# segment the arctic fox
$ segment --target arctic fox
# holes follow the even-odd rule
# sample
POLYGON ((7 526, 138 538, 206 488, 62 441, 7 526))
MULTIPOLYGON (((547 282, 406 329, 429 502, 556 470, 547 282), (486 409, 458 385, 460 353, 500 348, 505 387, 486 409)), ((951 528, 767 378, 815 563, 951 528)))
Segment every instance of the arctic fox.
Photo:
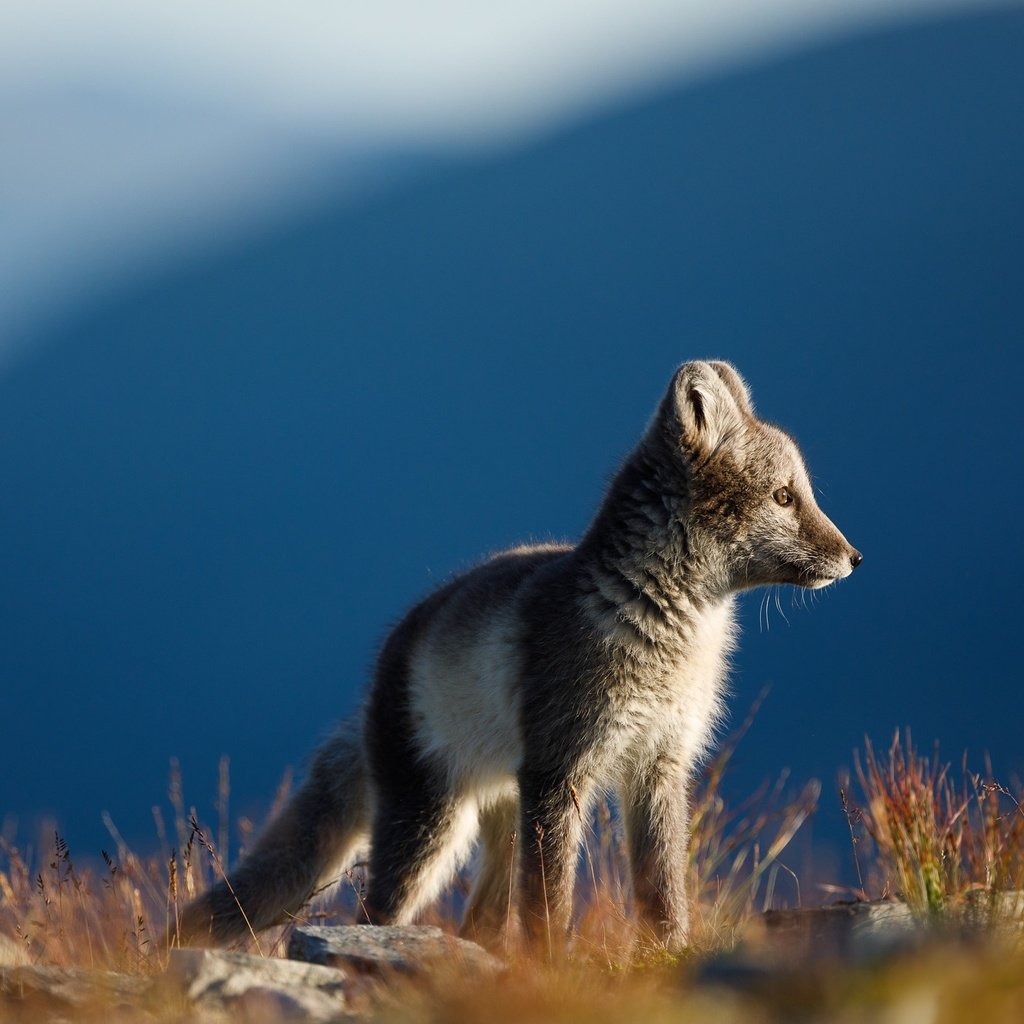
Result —
POLYGON ((645 935, 673 950, 686 944, 688 908, 684 881, 688 827, 687 787, 713 739, 734 632, 733 599, 740 590, 773 583, 819 588, 850 574, 862 557, 819 509, 799 450, 787 433, 755 417, 747 387, 733 366, 723 362, 688 362, 678 370, 637 446, 619 469, 588 531, 576 546, 533 545, 502 552, 447 584, 414 607, 385 640, 362 715, 341 725, 316 753, 305 782, 229 876, 185 909, 175 937, 186 943, 223 943, 284 920, 369 848, 369 882, 362 914, 369 923, 409 923, 444 887, 480 837, 479 872, 467 906, 464 931, 492 937, 508 924, 510 902, 527 942, 565 941, 570 925, 578 853, 591 802, 604 790, 616 791, 626 830, 635 908, 645 935))

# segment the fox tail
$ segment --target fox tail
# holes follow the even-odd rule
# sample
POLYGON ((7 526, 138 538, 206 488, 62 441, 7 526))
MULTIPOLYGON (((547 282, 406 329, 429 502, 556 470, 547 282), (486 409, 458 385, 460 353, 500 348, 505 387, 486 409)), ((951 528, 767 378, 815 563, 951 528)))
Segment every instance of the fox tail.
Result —
POLYGON ((224 945, 283 921, 297 913, 318 888, 329 883, 367 847, 371 816, 369 786, 358 718, 343 722, 315 754, 308 777, 239 863, 222 880, 189 904, 168 931, 167 940, 171 945, 224 945))

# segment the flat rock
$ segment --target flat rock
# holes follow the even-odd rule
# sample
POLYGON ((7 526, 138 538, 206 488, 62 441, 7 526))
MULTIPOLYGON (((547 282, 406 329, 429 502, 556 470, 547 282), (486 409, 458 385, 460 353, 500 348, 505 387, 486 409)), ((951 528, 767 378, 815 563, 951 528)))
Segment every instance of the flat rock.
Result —
POLYGON ((964 895, 960 909, 960 917, 964 926, 969 932, 980 933, 991 932, 1001 937, 1019 936, 1024 926, 1024 890, 1012 890, 997 892, 982 890, 971 890, 964 895))
POLYGON ((164 990, 178 993, 206 1016, 219 1014, 230 1020, 242 1019, 329 1022, 350 1020, 347 979, 344 972, 334 967, 218 950, 194 949, 173 949, 161 984, 164 990))
POLYGON ((736 949, 713 957, 698 967, 697 980, 702 983, 749 991, 787 1002, 816 998, 813 994, 830 975, 836 962, 866 962, 899 950, 913 947, 922 941, 925 931, 904 903, 894 901, 839 902, 825 907, 769 911, 752 919, 736 949))
POLYGON ((791 994, 826 983, 835 962, 868 964, 901 952, 914 950, 928 943, 1004 939, 1019 941, 1024 927, 1024 891, 990 892, 979 890, 965 894, 943 917, 932 920, 917 918, 906 904, 897 900, 840 902, 825 907, 769 911, 752 919, 736 949, 711 958, 699 967, 696 978, 703 983, 724 985, 736 989, 787 991, 791 994))
POLYGON ((288 956, 293 959, 348 969, 362 973, 377 974, 391 972, 407 974, 420 974, 441 967, 469 973, 493 973, 501 970, 501 963, 475 943, 449 935, 436 926, 356 926, 308 926, 297 928, 292 934, 288 948, 288 956))
POLYGON ((760 937, 755 924, 747 941, 761 941, 788 957, 798 956, 803 959, 868 957, 917 941, 922 929, 921 923, 915 918, 906 904, 897 900, 841 902, 819 908, 769 911, 760 916, 760 937))
POLYGON ((152 987, 152 978, 81 968, 30 965, 17 967, 0 967, 0 1006, 15 1004, 43 1009, 76 1009, 99 1008, 113 1012, 121 1008, 136 1007, 152 987))

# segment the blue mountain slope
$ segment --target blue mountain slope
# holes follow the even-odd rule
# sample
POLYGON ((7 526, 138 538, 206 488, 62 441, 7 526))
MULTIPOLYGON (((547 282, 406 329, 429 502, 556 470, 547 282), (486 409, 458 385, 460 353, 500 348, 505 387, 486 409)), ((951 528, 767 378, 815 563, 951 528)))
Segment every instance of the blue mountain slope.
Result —
POLYGON ((641 431, 676 362, 706 354, 732 359, 747 375, 762 413, 788 426, 803 443, 827 510, 866 556, 858 575, 805 610, 786 593, 760 629, 758 595, 748 597, 734 683, 735 723, 766 683, 774 689, 740 750, 734 793, 782 769, 826 780, 816 835, 840 848, 845 827, 834 805, 832 779, 866 732, 882 742, 896 725, 911 724, 922 744, 940 737, 949 756, 989 749, 1003 774, 1020 769, 1020 673, 1012 643, 1020 613, 1022 305, 1024 17, 1020 9, 865 37, 633 106, 498 160, 437 168, 414 185, 355 210, 345 203, 183 267, 68 323, 0 381, 0 667, 6 726, 0 753, 0 813, 19 817, 23 836, 39 811, 53 813, 78 850, 106 844, 99 813, 106 807, 132 842, 150 843, 149 807, 163 796, 168 757, 182 758, 188 796, 210 817, 218 755, 232 756, 236 812, 264 808, 285 764, 298 764, 329 720, 353 707, 378 641, 409 601, 482 553, 524 538, 574 537, 585 525, 615 464, 641 431))

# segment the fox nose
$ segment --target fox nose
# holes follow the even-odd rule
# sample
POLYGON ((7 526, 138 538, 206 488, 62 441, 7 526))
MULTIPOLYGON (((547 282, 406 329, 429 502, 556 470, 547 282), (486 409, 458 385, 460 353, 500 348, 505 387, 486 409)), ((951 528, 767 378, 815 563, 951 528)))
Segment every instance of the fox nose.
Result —
POLYGON ((854 550, 850 557, 850 562, 852 569, 856 569, 860 565, 863 560, 862 554, 858 551, 854 550))

